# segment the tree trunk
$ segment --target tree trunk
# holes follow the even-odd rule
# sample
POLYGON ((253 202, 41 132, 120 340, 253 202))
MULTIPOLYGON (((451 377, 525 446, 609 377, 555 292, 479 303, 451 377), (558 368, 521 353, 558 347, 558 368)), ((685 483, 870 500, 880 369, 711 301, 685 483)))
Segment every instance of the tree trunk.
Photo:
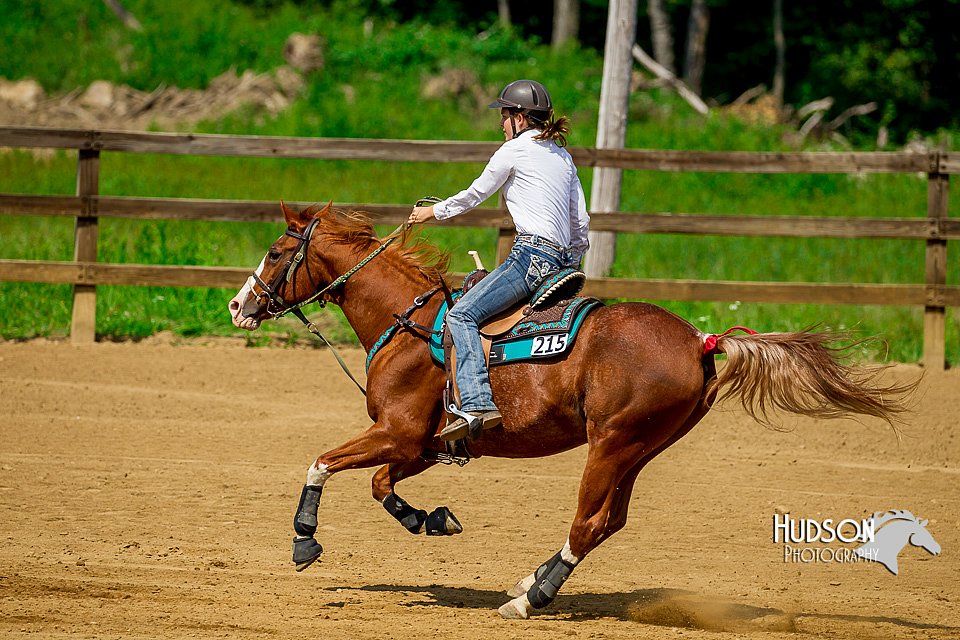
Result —
POLYGON ((579 28, 579 0, 554 0, 554 15, 551 45, 554 50, 560 49, 570 42, 576 42, 579 28))
POLYGON ((774 41, 776 53, 776 60, 773 81, 773 92, 778 112, 782 112, 784 102, 785 80, 785 39, 783 29, 783 21, 782 0, 773 0, 773 21, 774 41))
POLYGON ((654 58, 658 63, 672 74, 676 74, 674 59, 672 26, 668 15, 664 9, 662 0, 648 0, 648 9, 654 58))
POLYGON ((509 29, 512 25, 510 9, 509 4, 509 0, 497 0, 499 22, 500 26, 505 29, 509 29))
MULTIPOLYGON (((608 14, 596 147, 601 148, 622 149, 625 143, 630 81, 632 68, 632 48, 636 33, 636 22, 637 0, 610 0, 608 14)), ((620 207, 622 169, 599 167, 594 169, 590 203, 590 210, 593 214, 618 211, 620 207)), ((615 234, 611 232, 590 232, 589 237, 591 246, 586 257, 584 269, 589 277, 602 277, 608 273, 615 255, 615 234)))
POLYGON ((706 42, 709 25, 709 10, 706 4, 706 0, 693 0, 688 23, 687 43, 684 70, 684 82, 695 92, 699 95, 702 91, 702 80, 705 66, 706 50, 706 42))

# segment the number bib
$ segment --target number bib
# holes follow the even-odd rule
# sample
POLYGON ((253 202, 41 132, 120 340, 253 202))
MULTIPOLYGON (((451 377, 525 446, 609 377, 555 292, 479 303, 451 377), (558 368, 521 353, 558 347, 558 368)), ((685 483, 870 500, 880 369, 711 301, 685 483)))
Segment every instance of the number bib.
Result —
POLYGON ((568 342, 569 334, 552 334, 535 336, 532 340, 532 346, 530 352, 530 357, 535 357, 555 355, 566 350, 568 342))

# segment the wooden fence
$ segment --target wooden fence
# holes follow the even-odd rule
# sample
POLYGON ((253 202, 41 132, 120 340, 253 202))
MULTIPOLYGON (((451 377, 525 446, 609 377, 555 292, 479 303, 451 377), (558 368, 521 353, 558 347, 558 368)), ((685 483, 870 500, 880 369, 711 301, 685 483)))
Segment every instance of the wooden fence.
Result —
MULTIPOLYGON (((960 173, 960 156, 943 153, 779 153, 569 149, 580 167, 614 167, 645 170, 753 173, 923 173, 928 177, 928 203, 926 217, 904 218, 770 217, 592 212, 591 230, 627 233, 661 233, 710 235, 911 239, 926 242, 925 282, 914 284, 861 284, 594 278, 589 281, 586 292, 604 298, 616 298, 836 304, 912 305, 924 307, 923 365, 936 368, 945 367, 946 307, 960 307, 960 286, 947 286, 947 241, 960 239, 960 220, 948 219, 949 175, 960 173)), ((94 341, 96 285, 174 286, 235 288, 247 278, 250 268, 97 263, 98 219, 105 217, 148 219, 166 218, 244 222, 277 220, 277 202, 99 196, 99 159, 103 152, 118 152, 317 159, 484 163, 499 145, 495 143, 234 136, 0 127, 0 147, 76 149, 78 153, 76 196, 0 194, 0 213, 74 217, 76 221, 74 260, 61 262, 0 259, 0 280, 74 284, 71 338, 76 342, 94 341)), ((515 232, 505 209, 484 209, 444 224, 499 228, 497 259, 502 260, 515 232)), ((377 223, 396 225, 405 220, 411 205, 337 204, 367 210, 377 223)))

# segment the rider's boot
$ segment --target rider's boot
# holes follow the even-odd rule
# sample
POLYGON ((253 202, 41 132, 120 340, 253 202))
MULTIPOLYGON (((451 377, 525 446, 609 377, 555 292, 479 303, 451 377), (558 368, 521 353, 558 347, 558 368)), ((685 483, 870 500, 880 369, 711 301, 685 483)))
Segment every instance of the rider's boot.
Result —
POLYGON ((498 426, 502 423, 502 417, 499 411, 495 408, 491 410, 473 411, 464 412, 471 418, 461 417, 446 427, 440 432, 439 436, 442 441, 449 441, 461 439, 465 437, 475 439, 481 435, 482 431, 498 426))

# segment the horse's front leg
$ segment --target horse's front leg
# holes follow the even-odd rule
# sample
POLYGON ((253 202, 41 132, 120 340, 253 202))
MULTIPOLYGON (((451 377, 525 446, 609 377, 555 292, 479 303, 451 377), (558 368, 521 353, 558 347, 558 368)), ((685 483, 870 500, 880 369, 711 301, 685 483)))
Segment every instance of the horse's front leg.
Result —
POLYGON ((436 461, 427 461, 419 458, 415 460, 403 463, 386 465, 377 471, 372 480, 372 491, 374 499, 381 503, 388 512, 409 531, 414 534, 419 534, 425 531, 427 535, 453 535, 463 532, 462 524, 446 506, 437 507, 430 515, 424 509, 415 509, 394 492, 394 485, 402 479, 416 475, 435 465, 436 461))
POLYGON ((319 559, 323 551, 322 547, 314 538, 318 525, 318 507, 325 483, 333 474, 344 470, 369 467, 384 464, 399 464, 416 460, 423 449, 421 436, 409 430, 391 429, 386 423, 378 422, 365 432, 337 448, 321 455, 308 467, 306 482, 302 490, 294 521, 293 558, 297 571, 302 571, 319 559))

